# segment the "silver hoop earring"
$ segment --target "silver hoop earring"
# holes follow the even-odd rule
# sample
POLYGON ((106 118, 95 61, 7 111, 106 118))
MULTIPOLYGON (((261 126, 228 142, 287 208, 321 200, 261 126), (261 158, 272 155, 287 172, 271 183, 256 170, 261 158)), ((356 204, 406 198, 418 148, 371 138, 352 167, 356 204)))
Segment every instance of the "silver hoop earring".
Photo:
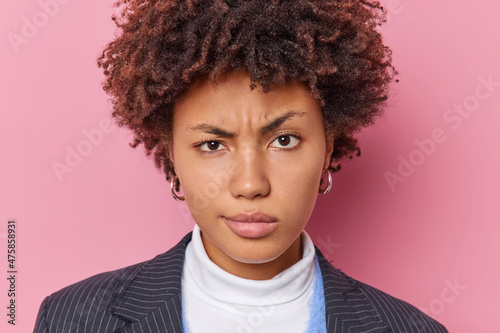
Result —
POLYGON ((332 186, 332 178, 330 170, 326 169, 328 170, 324 170, 328 173, 328 185, 326 189, 324 190, 319 189, 318 193, 322 195, 327 194, 330 190, 332 186))
POLYGON ((178 178, 177 176, 174 176, 171 183, 171 193, 173 197, 175 200, 180 202, 185 200, 184 196, 179 196, 175 193, 174 186, 174 185, 178 178))

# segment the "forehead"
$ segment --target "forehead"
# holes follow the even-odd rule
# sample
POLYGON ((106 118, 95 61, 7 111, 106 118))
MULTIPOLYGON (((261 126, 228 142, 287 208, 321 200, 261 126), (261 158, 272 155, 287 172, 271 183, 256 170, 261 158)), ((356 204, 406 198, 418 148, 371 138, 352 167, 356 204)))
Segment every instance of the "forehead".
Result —
POLYGON ((294 80, 280 86, 275 86, 268 92, 264 92, 261 86, 257 85, 253 90, 250 88, 251 80, 248 74, 245 70, 239 70, 226 73, 220 76, 214 85, 207 79, 197 79, 193 83, 185 92, 180 100, 176 103, 175 108, 176 114, 180 113, 184 114, 193 112, 193 115, 197 115, 201 116, 204 112, 214 112, 213 116, 221 116, 226 112, 232 114, 237 113, 258 114, 264 115, 273 113, 282 109, 305 109, 302 111, 314 110, 320 108, 319 102, 311 96, 308 88, 304 83, 294 80))

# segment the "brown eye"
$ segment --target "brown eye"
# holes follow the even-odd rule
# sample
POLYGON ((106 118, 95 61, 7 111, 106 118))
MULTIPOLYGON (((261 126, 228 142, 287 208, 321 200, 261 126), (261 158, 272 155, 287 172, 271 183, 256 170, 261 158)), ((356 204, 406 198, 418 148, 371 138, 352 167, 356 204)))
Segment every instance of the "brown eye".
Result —
POLYGON ((290 142, 291 141, 290 136, 280 136, 278 139, 279 144, 283 146, 287 146, 290 142))
POLYGON ((217 141, 206 141, 198 145, 202 151, 207 152, 218 151, 221 146, 221 143, 217 141))
POLYGON ((299 137, 295 135, 285 134, 287 135, 282 135, 276 138, 271 145, 271 147, 275 148, 288 149, 294 148, 299 143, 300 139, 299 137), (273 143, 277 142, 277 144, 273 143))
POLYGON ((220 145, 219 142, 213 141, 209 141, 211 142, 207 142, 207 146, 209 150, 217 150, 217 149, 219 146, 220 145))

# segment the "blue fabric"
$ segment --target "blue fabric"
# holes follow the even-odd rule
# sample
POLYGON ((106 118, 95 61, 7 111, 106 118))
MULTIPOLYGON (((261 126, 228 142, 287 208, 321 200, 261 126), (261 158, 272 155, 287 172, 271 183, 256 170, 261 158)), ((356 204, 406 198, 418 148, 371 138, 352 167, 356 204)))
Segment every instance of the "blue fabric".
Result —
MULTIPOLYGON (((311 305, 311 309, 308 326, 307 333, 326 333, 325 301, 322 276, 317 256, 315 255, 313 260, 314 264, 315 273, 314 274, 314 293, 311 305)), ((189 333, 188 326, 184 314, 184 302, 182 302, 182 315, 183 333, 189 333)))
POLYGON ((181 313, 182 318, 183 332, 185 333, 189 333, 188 329, 186 328, 188 327, 185 317, 184 301, 182 301, 182 315, 181 313))
POLYGON ((315 270, 314 279, 315 286, 314 289, 314 294, 312 302, 309 322, 308 326, 307 333, 326 333, 325 298, 324 296, 323 281, 321 272, 317 256, 315 254, 314 259, 315 270))

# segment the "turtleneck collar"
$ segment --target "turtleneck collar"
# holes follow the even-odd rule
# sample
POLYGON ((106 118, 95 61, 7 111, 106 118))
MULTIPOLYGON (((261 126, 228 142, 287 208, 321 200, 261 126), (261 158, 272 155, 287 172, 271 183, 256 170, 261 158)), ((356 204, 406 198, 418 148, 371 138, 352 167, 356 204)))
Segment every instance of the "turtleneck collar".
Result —
POLYGON ((211 303, 217 301, 227 304, 254 306, 263 302, 269 303, 270 295, 274 295, 272 302, 274 305, 288 303, 298 299, 311 287, 314 280, 314 258, 315 252, 313 243, 308 234, 303 230, 301 236, 303 255, 301 260, 272 278, 267 280, 254 280, 238 277, 224 270, 211 261, 206 252, 201 237, 201 229, 195 224, 192 235, 192 239, 186 249, 186 269, 184 278, 188 278, 197 290, 198 296, 211 303))

